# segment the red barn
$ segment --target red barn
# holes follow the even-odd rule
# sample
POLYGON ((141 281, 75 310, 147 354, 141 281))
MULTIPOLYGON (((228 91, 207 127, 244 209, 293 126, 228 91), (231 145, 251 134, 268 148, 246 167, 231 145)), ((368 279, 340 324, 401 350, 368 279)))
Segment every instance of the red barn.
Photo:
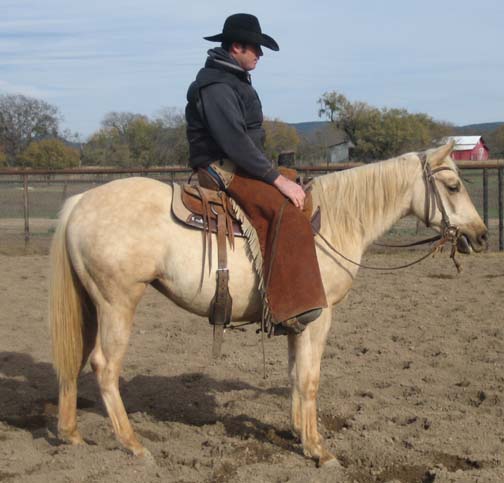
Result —
POLYGON ((455 160, 473 160, 478 161, 483 160, 487 160, 489 156, 489 150, 481 136, 450 136, 445 139, 445 143, 451 140, 455 140, 455 146, 451 156, 455 160))

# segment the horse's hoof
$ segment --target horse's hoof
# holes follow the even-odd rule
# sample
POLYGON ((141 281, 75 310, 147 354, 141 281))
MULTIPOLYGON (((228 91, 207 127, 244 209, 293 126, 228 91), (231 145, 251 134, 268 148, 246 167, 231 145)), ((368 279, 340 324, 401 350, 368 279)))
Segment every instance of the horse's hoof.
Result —
POLYGON ((324 448, 322 448, 322 451, 317 464, 318 467, 331 468, 341 467, 341 465, 338 460, 331 452, 324 448))
POLYGON ((329 468, 340 468, 342 467, 340 463, 337 458, 332 455, 328 455, 321 457, 318 462, 318 467, 329 468))
POLYGON ((154 457, 151 452, 147 449, 143 447, 134 451, 133 454, 138 458, 138 462, 148 466, 152 466, 156 465, 156 462, 154 457))
POLYGON ((65 433, 67 432, 60 431, 59 435, 58 436, 62 441, 68 444, 75 445, 82 445, 86 444, 84 440, 78 431, 74 431, 70 433, 65 433))

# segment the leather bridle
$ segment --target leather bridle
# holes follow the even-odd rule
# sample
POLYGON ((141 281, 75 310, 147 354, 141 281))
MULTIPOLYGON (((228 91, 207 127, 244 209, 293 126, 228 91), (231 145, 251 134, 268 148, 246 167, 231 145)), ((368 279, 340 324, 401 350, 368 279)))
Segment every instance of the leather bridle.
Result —
POLYGON ((422 171, 425 188, 425 199, 424 222, 427 227, 431 227, 431 221, 435 213, 437 207, 441 214, 441 239, 456 243, 460 237, 460 230, 458 226, 451 223, 437 186, 435 174, 442 171, 449 171, 456 172, 453 168, 446 166, 442 166, 432 169, 430 165, 427 161, 427 157, 426 153, 420 153, 419 156, 422 166, 422 171))

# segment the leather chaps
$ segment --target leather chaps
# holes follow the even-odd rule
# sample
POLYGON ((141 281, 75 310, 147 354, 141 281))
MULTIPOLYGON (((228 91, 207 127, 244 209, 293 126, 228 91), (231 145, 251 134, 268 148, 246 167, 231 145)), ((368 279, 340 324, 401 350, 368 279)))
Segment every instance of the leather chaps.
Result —
POLYGON ((309 218, 312 213, 305 214, 285 198, 277 188, 262 181, 249 177, 238 170, 226 190, 243 210, 257 232, 264 262, 263 271, 266 287, 266 295, 273 323, 279 323, 309 310, 327 307, 327 303, 316 254, 313 233, 309 218))

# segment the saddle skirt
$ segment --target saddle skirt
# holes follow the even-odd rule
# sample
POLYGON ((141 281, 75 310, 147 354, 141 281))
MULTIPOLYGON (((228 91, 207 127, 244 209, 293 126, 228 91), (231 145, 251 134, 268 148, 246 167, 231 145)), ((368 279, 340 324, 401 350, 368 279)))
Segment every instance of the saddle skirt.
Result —
MULTIPOLYGON (((231 224, 233 228, 233 235, 239 237, 245 237, 241 227, 241 223, 237 218, 225 193, 212 190, 188 184, 181 185, 177 184, 173 184, 172 212, 176 219, 189 226, 201 230, 208 230, 213 233, 217 233, 217 217, 220 207, 225 208, 230 217, 231 224), (202 194, 208 201, 208 210, 206 210, 202 198, 202 194), (208 215, 207 226, 205 223, 205 217, 208 215)), ((226 226, 226 233, 229 237, 229 231, 226 226)))

